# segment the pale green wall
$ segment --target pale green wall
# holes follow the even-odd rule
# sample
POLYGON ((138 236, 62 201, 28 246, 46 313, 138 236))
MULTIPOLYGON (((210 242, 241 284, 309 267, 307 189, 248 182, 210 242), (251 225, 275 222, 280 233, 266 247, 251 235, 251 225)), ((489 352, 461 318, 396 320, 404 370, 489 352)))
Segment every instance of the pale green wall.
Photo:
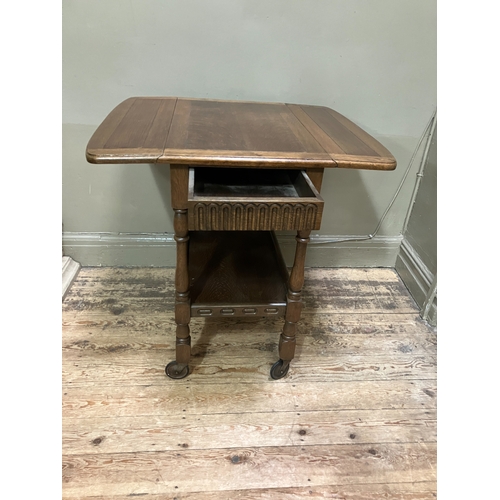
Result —
MULTIPOLYGON (((168 168, 151 165, 90 165, 84 160, 86 143, 97 126, 113 107, 130 96, 153 95, 272 101, 324 105, 341 112, 382 142, 396 157, 399 167, 393 172, 330 170, 326 171, 322 193, 326 203, 321 235, 364 235, 372 232, 395 191, 418 141, 436 105, 436 0, 368 0, 246 0, 178 0, 64 0, 63 4, 63 216, 67 252, 85 264, 96 264, 96 258, 69 242, 81 233, 171 233, 173 229, 168 195, 169 181, 168 168)), ((321 250, 308 252, 308 265, 394 265, 396 252, 379 261, 375 251, 364 253, 361 261, 355 261, 355 250, 323 245, 321 250)), ((378 234, 389 239, 400 236, 413 188, 414 175, 411 175, 378 234)), ((102 263, 109 263, 104 246, 100 251, 102 263)), ((142 264, 137 255, 134 262, 115 261, 122 264, 142 264)), ((386 240, 380 239, 377 244, 383 248, 386 240)))
POLYGON ((404 236, 408 242, 418 254, 427 268, 433 275, 437 273, 437 128, 432 138, 423 174, 415 200, 404 236))

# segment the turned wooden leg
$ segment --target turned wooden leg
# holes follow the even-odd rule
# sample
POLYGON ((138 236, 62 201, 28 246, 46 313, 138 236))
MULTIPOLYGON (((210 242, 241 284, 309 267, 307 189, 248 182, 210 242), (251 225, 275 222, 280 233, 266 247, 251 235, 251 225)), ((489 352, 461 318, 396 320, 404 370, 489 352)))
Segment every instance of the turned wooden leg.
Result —
POLYGON ((296 342, 296 334, 297 322, 299 321, 302 307, 301 293, 304 282, 304 269, 307 244, 310 240, 310 230, 297 231, 296 239, 297 243, 293 267, 289 279, 287 299, 287 305, 285 315, 285 324, 279 340, 279 361, 272 366, 271 373, 271 378, 276 379, 284 377, 288 371, 290 361, 294 358, 296 342))
POLYGON ((167 375, 172 378, 179 379, 186 377, 189 373, 189 363, 191 352, 191 341, 189 325, 190 315, 189 280, 188 267, 188 240, 189 242, 187 209, 175 210, 174 221, 175 239, 177 243, 177 256, 175 278, 175 311, 176 333, 176 360, 168 364, 165 370, 167 375))

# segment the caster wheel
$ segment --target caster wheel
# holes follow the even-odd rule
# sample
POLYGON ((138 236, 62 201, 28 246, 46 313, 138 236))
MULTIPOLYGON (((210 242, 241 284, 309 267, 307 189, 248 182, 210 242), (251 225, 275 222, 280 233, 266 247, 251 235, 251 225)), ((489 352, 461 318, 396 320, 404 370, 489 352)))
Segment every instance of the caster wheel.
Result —
POLYGON ((189 366, 187 365, 180 369, 176 368, 180 365, 174 360, 167 365, 165 369, 165 372, 167 376, 173 379, 182 379, 186 377, 189 373, 189 366))
POLYGON ((279 359, 272 367, 270 373, 272 379, 276 380, 284 377, 287 375, 289 368, 289 363, 287 364, 285 368, 283 368, 283 364, 284 364, 283 360, 279 359))

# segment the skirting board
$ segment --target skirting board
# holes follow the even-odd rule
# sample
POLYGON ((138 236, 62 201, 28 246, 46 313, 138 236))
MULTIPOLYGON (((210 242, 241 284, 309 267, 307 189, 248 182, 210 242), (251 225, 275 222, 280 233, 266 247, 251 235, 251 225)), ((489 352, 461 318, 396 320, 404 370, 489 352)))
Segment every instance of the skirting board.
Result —
MULTIPOLYGON (((435 277, 429 270, 413 247, 409 244, 407 240, 403 239, 400 250, 399 255, 397 256, 395 268, 421 310, 425 308, 427 298, 435 277)), ((434 297, 428 315, 428 320, 431 325, 436 326, 437 320, 437 297, 434 297)))
MULTIPOLYGON (((176 244, 171 233, 140 234, 122 233, 88 233, 66 232, 63 235, 63 248, 65 255, 69 255, 83 266, 164 267, 174 267, 176 262, 176 244)), ((402 238, 398 237, 376 236, 367 240, 332 243, 331 240, 341 240, 349 238, 357 238, 357 236, 341 236, 311 235, 311 241, 307 248, 306 267, 394 267, 402 238)), ((293 263, 296 242, 294 234, 277 234, 278 239, 286 264, 290 267, 293 263)))
POLYGON ((76 262, 71 258, 67 256, 62 256, 62 299, 63 301, 71 285, 77 276, 81 266, 78 262, 76 262))

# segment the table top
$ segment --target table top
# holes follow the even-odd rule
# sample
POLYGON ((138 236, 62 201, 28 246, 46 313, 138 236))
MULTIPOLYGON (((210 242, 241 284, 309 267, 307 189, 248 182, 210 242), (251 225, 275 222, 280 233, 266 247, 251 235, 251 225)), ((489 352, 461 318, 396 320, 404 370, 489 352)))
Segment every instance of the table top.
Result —
POLYGON ((162 163, 217 166, 284 168, 324 168, 334 167, 379 170, 392 170, 396 168, 396 161, 392 155, 383 145, 344 116, 327 107, 306 105, 165 97, 133 97, 124 101, 111 111, 89 140, 86 153, 87 160, 92 163, 162 163))

